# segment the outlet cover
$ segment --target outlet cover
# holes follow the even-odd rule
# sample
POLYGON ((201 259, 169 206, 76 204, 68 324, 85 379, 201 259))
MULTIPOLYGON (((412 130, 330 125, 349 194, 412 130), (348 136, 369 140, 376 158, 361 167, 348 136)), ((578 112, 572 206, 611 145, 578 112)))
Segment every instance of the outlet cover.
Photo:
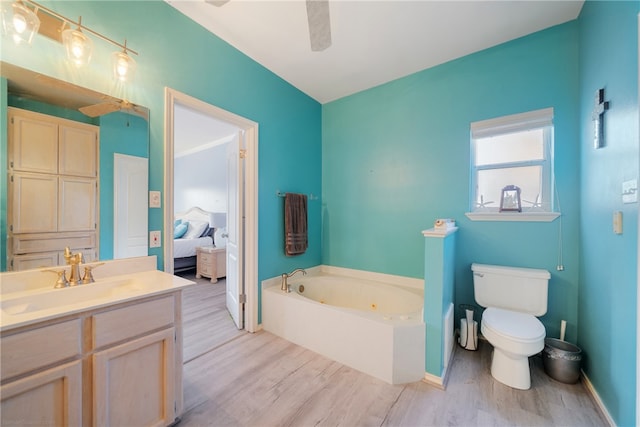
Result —
POLYGON ((156 248, 161 247, 161 231, 150 231, 150 245, 149 243, 150 248, 156 248))
POLYGON ((152 208, 160 208, 161 206, 161 195, 160 191, 149 191, 149 207, 152 208))

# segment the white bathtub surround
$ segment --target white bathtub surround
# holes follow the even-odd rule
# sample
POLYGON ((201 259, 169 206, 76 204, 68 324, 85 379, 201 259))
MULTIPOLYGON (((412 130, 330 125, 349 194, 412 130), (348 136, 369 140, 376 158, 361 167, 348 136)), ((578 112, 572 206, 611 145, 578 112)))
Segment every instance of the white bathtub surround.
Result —
POLYGON ((323 266, 307 270, 309 275, 289 281, 294 292, 285 293, 280 290, 279 277, 263 282, 263 326, 265 330, 332 359, 391 384, 397 384, 418 381, 424 377, 425 343, 425 327, 422 317, 422 280, 323 266), (302 293, 297 293, 301 284, 306 288, 302 293), (306 297, 305 293, 316 300, 306 297))

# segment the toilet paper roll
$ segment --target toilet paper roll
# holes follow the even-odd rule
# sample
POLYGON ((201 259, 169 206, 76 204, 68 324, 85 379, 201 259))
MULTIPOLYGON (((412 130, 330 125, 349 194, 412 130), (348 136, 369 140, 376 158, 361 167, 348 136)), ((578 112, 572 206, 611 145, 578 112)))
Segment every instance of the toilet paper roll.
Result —
POLYGON ((458 341, 460 345, 464 348, 468 350, 474 351, 478 349, 477 342, 477 327, 478 325, 476 321, 468 324, 466 319, 461 319, 460 328, 460 335, 458 341))

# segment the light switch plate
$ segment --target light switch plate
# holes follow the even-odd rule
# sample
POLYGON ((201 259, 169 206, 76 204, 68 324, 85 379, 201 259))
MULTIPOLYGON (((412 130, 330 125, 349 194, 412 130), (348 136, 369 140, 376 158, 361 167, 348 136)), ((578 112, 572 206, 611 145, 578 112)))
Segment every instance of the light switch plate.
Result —
POLYGON ((160 208, 161 206, 161 195, 160 191, 149 191, 149 207, 152 208, 160 208))
POLYGON ((150 245, 149 243, 150 248, 156 248, 161 247, 161 231, 150 231, 150 245))
POLYGON ((622 183, 622 200, 624 204, 633 203, 637 203, 637 179, 632 179, 634 180, 629 180, 622 183))

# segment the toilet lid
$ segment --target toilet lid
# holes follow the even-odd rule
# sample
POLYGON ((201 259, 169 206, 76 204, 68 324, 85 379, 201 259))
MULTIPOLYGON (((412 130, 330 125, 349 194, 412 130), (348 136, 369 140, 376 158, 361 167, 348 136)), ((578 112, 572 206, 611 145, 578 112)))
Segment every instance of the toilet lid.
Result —
POLYGON ((533 315, 496 308, 487 308, 481 317, 485 327, 488 327, 498 334, 512 339, 529 341, 530 340, 538 340, 544 338, 546 334, 543 324, 533 315))

